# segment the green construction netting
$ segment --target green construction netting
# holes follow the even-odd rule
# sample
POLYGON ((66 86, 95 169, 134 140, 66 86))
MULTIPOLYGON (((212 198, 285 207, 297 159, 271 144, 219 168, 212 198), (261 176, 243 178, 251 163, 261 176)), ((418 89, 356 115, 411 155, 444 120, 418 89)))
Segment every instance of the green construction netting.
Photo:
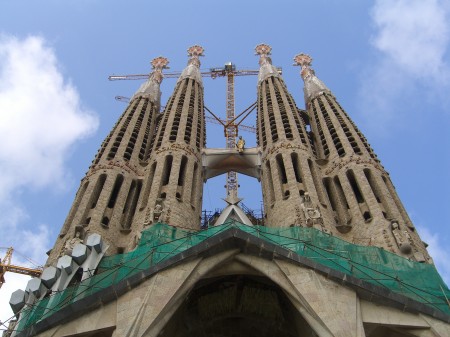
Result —
POLYGON ((406 296, 450 315, 450 308, 447 300, 450 296, 450 292, 433 265, 411 261, 379 248, 355 245, 312 228, 295 227, 291 228, 272 228, 257 226, 248 226, 233 221, 201 231, 189 231, 163 224, 156 224, 142 232, 142 236, 138 245, 133 252, 104 257, 99 265, 97 274, 72 287, 41 300, 31 307, 23 309, 17 329, 21 331, 46 318, 68 305, 76 302, 133 275, 186 250, 228 229, 235 227, 254 236, 280 246, 315 262, 406 296))

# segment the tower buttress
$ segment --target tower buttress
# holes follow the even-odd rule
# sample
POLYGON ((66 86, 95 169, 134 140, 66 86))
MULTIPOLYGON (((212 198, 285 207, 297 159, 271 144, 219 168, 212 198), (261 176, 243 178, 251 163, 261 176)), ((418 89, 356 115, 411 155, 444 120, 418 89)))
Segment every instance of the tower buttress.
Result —
POLYGON ((179 78, 173 93, 169 100, 161 119, 155 137, 153 151, 150 159, 145 188, 141 206, 147 208, 143 224, 148 225, 158 222, 164 222, 174 226, 200 230, 203 176, 201 162, 201 151, 205 145, 205 127, 203 89, 199 57, 203 55, 203 47, 195 45, 188 49, 189 61, 179 78))
POLYGON ((280 226, 285 227, 297 224, 298 225, 313 226, 322 229, 324 222, 328 221, 323 215, 323 206, 319 204, 323 193, 316 173, 315 160, 304 122, 295 103, 278 71, 272 64, 270 56, 271 47, 265 44, 261 44, 256 47, 256 54, 260 56, 260 69, 258 81, 257 140, 262 149, 262 180, 263 194, 268 226, 280 226))
POLYGON ((321 168, 323 185, 329 206, 333 213, 334 223, 341 236, 345 239, 359 244, 379 246, 396 253, 410 257, 420 261, 425 261, 429 259, 424 245, 417 234, 386 172, 365 138, 338 102, 333 94, 317 76, 311 66, 312 58, 305 54, 299 54, 294 57, 295 65, 301 66, 301 76, 304 81, 304 91, 306 107, 311 121, 312 136, 316 152, 321 168))
POLYGON ((115 253, 126 248, 128 244, 130 233, 133 229, 133 223, 137 210, 137 206, 143 185, 143 177, 145 164, 150 154, 150 143, 153 136, 160 105, 160 84, 163 78, 162 71, 168 65, 168 59, 161 57, 156 57, 151 63, 154 70, 149 76, 148 80, 142 85, 132 98, 126 109, 102 144, 86 175, 82 180, 73 204, 49 257, 48 263, 52 263, 60 256, 64 254, 65 244, 78 234, 83 239, 87 233, 94 232, 101 234, 110 247, 108 252, 115 253))

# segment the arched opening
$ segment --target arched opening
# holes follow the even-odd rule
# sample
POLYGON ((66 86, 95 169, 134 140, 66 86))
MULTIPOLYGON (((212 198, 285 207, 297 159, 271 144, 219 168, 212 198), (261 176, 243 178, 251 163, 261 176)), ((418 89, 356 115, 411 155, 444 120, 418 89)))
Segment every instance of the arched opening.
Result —
POLYGON ((187 337, 205 337, 209 336, 222 337, 229 336, 268 337, 315 336, 312 329, 294 307, 280 287, 265 277, 250 275, 232 275, 221 277, 204 279, 198 282, 159 334, 162 337, 170 336, 187 337))

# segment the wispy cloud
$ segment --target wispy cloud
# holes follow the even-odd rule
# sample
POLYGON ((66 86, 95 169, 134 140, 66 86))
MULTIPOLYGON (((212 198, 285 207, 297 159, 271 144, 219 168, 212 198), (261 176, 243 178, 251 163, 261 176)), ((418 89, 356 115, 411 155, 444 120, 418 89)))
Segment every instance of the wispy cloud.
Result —
POLYGON ((0 141, 2 145, 0 149, 0 208, 7 211, 0 224, 10 226, 25 216, 24 210, 17 207, 11 207, 16 196, 21 192, 45 187, 60 188, 64 187, 68 170, 65 164, 69 148, 78 140, 87 136, 97 129, 98 121, 94 114, 82 106, 77 90, 61 73, 54 51, 47 45, 43 38, 34 36, 22 40, 9 36, 0 36, 0 141))
POLYGON ((30 37, 23 40, 3 36, 0 40, 0 142, 8 145, 0 147, 0 201, 9 198, 12 192, 20 188, 40 188, 46 186, 63 186, 66 173, 65 162, 68 150, 76 141, 92 133, 97 127, 97 118, 88 110, 82 106, 76 88, 62 77, 54 51, 39 37, 30 37))
POLYGON ((417 87, 426 88, 433 92, 439 92, 448 87, 450 83, 450 65, 445 61, 450 35, 450 7, 446 2, 439 0, 376 0, 371 12, 372 23, 374 29, 371 41, 372 45, 378 53, 376 61, 363 70, 363 83, 361 88, 360 97, 362 111, 370 115, 372 121, 379 122, 370 124, 374 127, 378 125, 385 129, 385 123, 394 118, 404 116, 395 116, 394 109, 398 99, 414 95, 414 91, 417 87))
MULTIPOLYGON (((22 39, 6 35, 0 35, 0 145, 0 218, 1 246, 15 244, 17 249, 24 251, 27 256, 40 262, 49 246, 49 228, 44 224, 27 229, 26 223, 30 216, 27 211, 26 196, 31 191, 47 189, 64 189, 71 170, 66 166, 71 147, 78 141, 90 135, 97 129, 98 119, 94 113, 82 105, 77 89, 68 79, 64 77, 54 51, 42 37, 34 36, 22 39), (25 249, 19 245, 26 241, 25 249)), ((23 286, 16 276, 8 275, 7 284, 2 287, 1 296, 8 300, 11 292, 23 286)), ((9 313, 8 306, 3 299, 0 306, 9 313)), ((2 308, 0 320, 5 318, 2 308)), ((1 257, 5 252, 0 252, 1 257)))
POLYGON ((449 25, 447 21, 448 9, 444 2, 437 0, 377 0, 373 9, 372 14, 373 22, 376 28, 376 32, 373 38, 373 45, 380 51, 396 66, 406 72, 416 77, 441 81, 447 74, 448 68, 444 61, 444 56, 448 46, 449 36, 449 25))

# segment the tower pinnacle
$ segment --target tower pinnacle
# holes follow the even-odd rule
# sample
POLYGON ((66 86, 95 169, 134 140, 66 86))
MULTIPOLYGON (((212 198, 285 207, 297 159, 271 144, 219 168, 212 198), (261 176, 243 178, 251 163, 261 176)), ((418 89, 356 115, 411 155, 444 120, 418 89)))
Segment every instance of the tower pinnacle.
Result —
POLYGON ((329 89, 326 86, 321 80, 317 78, 314 71, 311 67, 312 59, 309 55, 301 53, 294 57, 294 66, 301 66, 301 70, 300 74, 304 81, 305 85, 304 89, 305 97, 305 103, 312 99, 319 94, 325 92, 331 93, 329 89))
POLYGON ((201 74, 199 70, 201 63, 199 59, 200 56, 204 56, 204 48, 198 45, 194 45, 190 47, 187 50, 189 58, 187 67, 183 71, 178 80, 179 83, 182 79, 191 78, 195 80, 202 85, 202 78, 201 74))
POLYGON ((161 83, 163 77, 162 72, 163 69, 168 69, 169 60, 164 57, 160 56, 155 58, 149 63, 152 65, 152 69, 154 69, 154 71, 152 74, 155 80, 159 83, 161 83))
POLYGON ((260 71, 258 77, 258 83, 264 81, 267 77, 272 76, 279 77, 278 69, 272 65, 272 61, 270 56, 272 48, 267 44, 263 44, 256 45, 255 49, 256 55, 260 56, 259 64, 260 66, 260 71))
POLYGON ((149 100, 155 103, 160 104, 160 95, 161 97, 160 89, 160 85, 164 77, 162 73, 162 69, 168 69, 167 65, 169 64, 169 60, 164 57, 160 56, 155 58, 150 62, 153 70, 149 76, 148 80, 144 83, 141 86, 133 97, 132 99, 138 96, 145 96, 149 98, 149 100))

